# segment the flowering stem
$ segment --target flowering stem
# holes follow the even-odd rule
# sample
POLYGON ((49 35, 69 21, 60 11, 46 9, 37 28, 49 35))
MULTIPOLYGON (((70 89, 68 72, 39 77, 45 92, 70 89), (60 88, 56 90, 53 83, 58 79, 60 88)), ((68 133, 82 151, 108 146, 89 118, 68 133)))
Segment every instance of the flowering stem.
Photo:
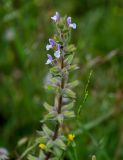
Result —
MULTIPOLYGON (((61 94, 58 100, 58 113, 62 112, 61 111, 62 103, 62 96, 61 94)), ((64 67, 64 59, 62 55, 61 60, 61 71, 64 67)), ((62 76, 61 83, 61 89, 65 88, 64 87, 64 78, 62 76)))
MULTIPOLYGON (((57 111, 59 115, 61 113, 62 103, 62 98, 63 98, 61 94, 58 98, 58 106, 57 111)), ((54 134, 52 139, 55 140, 57 138, 59 129, 60 128, 60 124, 57 120, 57 123, 55 129, 54 134)), ((64 67, 64 58, 65 57, 61 56, 61 71, 64 67)), ((62 76, 60 88, 63 89, 64 89, 64 79, 62 76)), ((50 152, 48 153, 47 154, 45 160, 48 160, 50 158, 51 154, 50 152)))
MULTIPOLYGON (((46 101, 44 104, 45 109, 49 112, 47 114, 44 118, 44 123, 42 127, 42 131, 38 132, 42 139, 39 138, 37 141, 39 142, 39 147, 41 150, 39 154, 39 159, 48 160, 52 158, 59 158, 64 155, 61 153, 66 150, 67 145, 66 144, 66 137, 61 129, 62 126, 65 120, 68 119, 75 117, 75 114, 73 109, 76 96, 76 94, 71 89, 78 85, 78 81, 68 82, 68 78, 69 72, 76 70, 78 68, 76 65, 72 65, 72 63, 74 55, 76 49, 74 45, 69 43, 71 29, 75 29, 76 28, 76 24, 71 22, 71 17, 63 17, 63 19, 57 11, 56 14, 50 18, 56 23, 56 29, 57 31, 53 38, 49 38, 49 42, 46 46, 46 50, 48 50, 52 49, 55 53, 53 55, 47 54, 48 59, 47 60, 45 64, 49 65, 50 63, 51 67, 50 71, 51 75, 51 84, 49 83, 47 87, 48 90, 52 91, 56 94, 55 99, 54 105, 49 105, 46 101), (53 120, 53 123, 55 123, 55 127, 54 130, 50 129, 51 128, 47 126, 47 124, 49 120, 53 120), (64 105, 63 103, 63 99, 65 96, 68 100, 64 105)), ((75 136, 73 134, 69 134, 68 139, 68 141, 73 141, 75 136)))

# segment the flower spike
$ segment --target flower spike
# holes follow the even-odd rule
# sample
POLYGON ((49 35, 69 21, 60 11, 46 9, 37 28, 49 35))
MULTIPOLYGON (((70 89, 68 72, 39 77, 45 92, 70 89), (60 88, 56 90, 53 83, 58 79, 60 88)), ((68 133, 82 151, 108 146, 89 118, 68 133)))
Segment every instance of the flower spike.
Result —
POLYGON ((46 89, 52 92, 54 97, 54 103, 50 105, 46 101, 43 105, 47 112, 44 116, 43 120, 40 121, 44 124, 42 124, 42 130, 38 132, 40 137, 37 137, 36 142, 36 146, 38 145, 39 149, 37 153, 39 154, 36 157, 32 156, 29 157, 28 160, 33 160, 31 159, 40 160, 45 160, 58 159, 63 160, 65 156, 61 153, 65 153, 67 149, 69 144, 73 145, 74 143, 75 135, 71 133, 69 133, 67 137, 63 130, 63 128, 65 121, 75 117, 75 113, 73 108, 76 96, 76 93, 71 89, 76 86, 77 86, 78 82, 79 81, 75 81, 71 82, 71 80, 69 77, 69 72, 77 69, 76 65, 73 65, 72 62, 74 60, 74 56, 76 48, 72 44, 68 44, 70 43, 70 38, 71 34, 70 29, 67 28, 69 27, 74 29, 76 28, 76 24, 75 23, 71 23, 71 17, 67 17, 67 24, 66 21, 66 17, 60 17, 59 13, 57 11, 56 14, 52 17, 51 18, 55 23, 56 28, 56 32, 53 39, 49 38, 48 43, 46 46, 46 50, 48 50, 52 49, 52 53, 51 54, 47 54, 47 60, 45 64, 50 64, 49 75, 50 81, 48 78, 48 84, 46 84, 46 89), (64 98, 67 98, 67 101, 64 100, 64 98))

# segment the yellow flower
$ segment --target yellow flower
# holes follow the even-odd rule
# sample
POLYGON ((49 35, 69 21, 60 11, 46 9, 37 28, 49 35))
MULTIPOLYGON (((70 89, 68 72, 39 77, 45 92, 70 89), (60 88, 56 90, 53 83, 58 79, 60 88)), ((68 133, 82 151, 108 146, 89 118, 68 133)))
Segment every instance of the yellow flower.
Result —
POLYGON ((68 136, 68 140, 71 141, 73 141, 75 137, 75 135, 73 134, 69 134, 68 136))
POLYGON ((40 149, 45 150, 46 149, 46 145, 42 143, 40 143, 39 146, 40 149))

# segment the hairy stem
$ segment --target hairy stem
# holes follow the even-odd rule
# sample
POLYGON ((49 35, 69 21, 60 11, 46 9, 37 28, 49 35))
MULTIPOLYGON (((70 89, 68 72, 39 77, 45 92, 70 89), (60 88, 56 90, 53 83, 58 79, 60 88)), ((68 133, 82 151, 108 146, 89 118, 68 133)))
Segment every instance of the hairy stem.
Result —
MULTIPOLYGON (((60 126, 59 122, 57 120, 57 125, 56 123, 54 134, 52 138, 54 140, 58 137, 58 133, 60 126)), ((58 98, 58 104, 57 111, 59 115, 61 112, 62 102, 62 98, 63 98, 61 94, 58 98)), ((64 67, 64 58, 65 57, 61 56, 61 69, 65 68, 64 67)), ((60 84, 61 89, 64 89, 64 77, 62 77, 61 82, 61 86, 60 84)), ((50 152, 46 154, 46 156, 45 160, 48 160, 50 158, 51 154, 50 152)))

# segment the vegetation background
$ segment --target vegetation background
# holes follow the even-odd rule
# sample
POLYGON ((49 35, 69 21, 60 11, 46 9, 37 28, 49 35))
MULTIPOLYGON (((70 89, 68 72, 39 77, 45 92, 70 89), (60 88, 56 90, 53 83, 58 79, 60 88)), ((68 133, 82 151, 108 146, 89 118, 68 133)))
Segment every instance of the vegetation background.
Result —
MULTIPOLYGON (((53 99, 52 94, 46 92, 44 86, 48 78, 48 68, 45 64, 47 57, 45 47, 49 37, 52 37, 54 30, 50 17, 57 11, 64 15, 68 15, 73 17, 73 21, 77 23, 77 30, 73 31, 72 41, 77 47, 75 62, 79 64, 80 70, 73 74, 73 78, 81 80, 80 86, 75 90, 77 94, 77 102, 75 108, 81 103, 84 96, 84 90, 87 83, 90 71, 94 70, 88 87, 89 95, 83 107, 79 120, 74 122, 72 121, 69 127, 77 134, 76 139, 76 148, 78 160, 83 159, 89 160, 94 153, 96 155, 98 160, 119 160, 123 159, 123 85, 123 0, 0 0, 0 147, 6 147, 12 155, 17 156, 21 154, 27 146, 25 143, 24 146, 18 147, 18 141, 25 137, 30 138, 35 136, 35 131, 41 127, 39 122, 45 113, 42 105, 45 100, 52 103, 53 99)), ((73 160, 72 156, 68 155, 68 159, 73 160)))

